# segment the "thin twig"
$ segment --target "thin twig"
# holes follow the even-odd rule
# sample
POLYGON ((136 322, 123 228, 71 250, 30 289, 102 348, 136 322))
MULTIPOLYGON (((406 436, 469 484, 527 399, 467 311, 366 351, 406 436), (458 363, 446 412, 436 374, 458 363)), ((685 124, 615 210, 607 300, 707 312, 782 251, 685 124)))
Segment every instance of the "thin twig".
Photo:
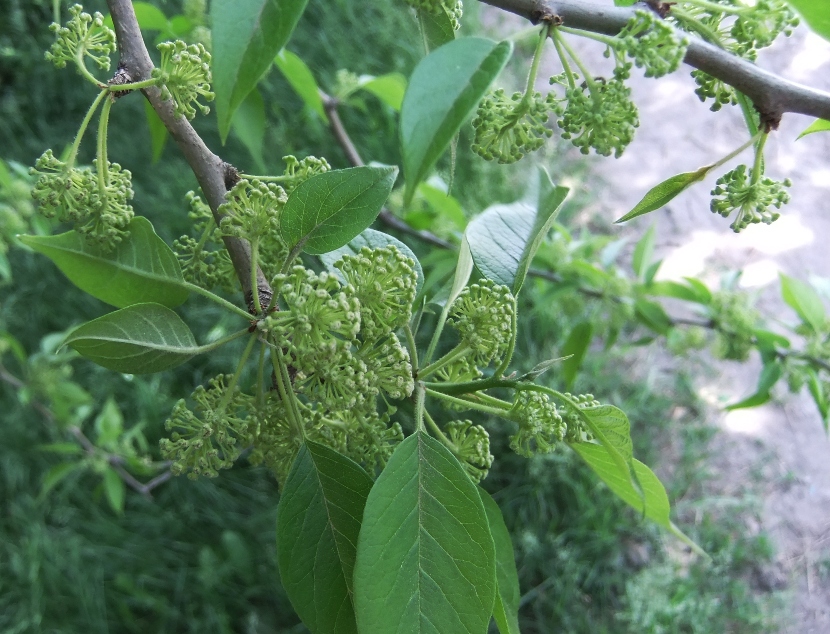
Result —
MULTIPOLYGON (((788 112, 799 113, 830 120, 830 93, 818 90, 784 79, 697 37, 683 32, 690 42, 684 62, 730 85, 751 99, 758 110, 766 119, 775 119, 788 112)), ((484 3, 524 17, 534 23, 546 20, 561 19, 563 24, 580 29, 610 35, 617 35, 633 16, 637 7, 615 7, 574 0, 479 0, 484 3)))
MULTIPOLYGON (((221 219, 218 208, 224 202, 227 189, 226 182, 235 170, 210 150, 186 118, 175 113, 172 101, 162 100, 160 88, 153 86, 141 90, 175 140, 196 177, 210 207, 218 226, 221 219)), ((107 0, 115 28, 120 55, 120 66, 130 76, 132 83, 149 79, 154 66, 148 52, 138 24, 131 0, 107 0)), ((233 237, 222 237, 250 308, 252 304, 251 273, 251 249, 247 241, 233 237)), ((257 286, 261 304, 269 305, 272 295, 270 286, 262 271, 257 270, 257 286)))
MULTIPOLYGON (((72 426, 68 430, 75 438, 89 457, 94 457, 103 453, 109 465, 129 487, 148 499, 152 499, 151 491, 168 480, 173 475, 169 468, 146 483, 142 483, 138 480, 123 467, 124 459, 119 455, 105 452, 94 445, 78 426, 72 426)), ((17 390, 24 388, 25 383, 6 369, 4 365, 0 362, 0 379, 17 390)), ((28 403, 51 423, 57 423, 57 416, 44 404, 36 400, 32 400, 28 403)), ((170 465, 166 461, 163 465, 170 465)))

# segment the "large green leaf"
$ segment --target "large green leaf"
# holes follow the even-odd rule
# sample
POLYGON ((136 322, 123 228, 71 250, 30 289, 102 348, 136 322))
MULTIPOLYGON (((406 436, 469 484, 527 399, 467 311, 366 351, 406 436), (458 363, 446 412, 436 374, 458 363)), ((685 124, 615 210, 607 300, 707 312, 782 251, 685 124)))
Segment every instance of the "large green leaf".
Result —
POLYGON ((540 168, 540 188, 538 201, 518 201, 514 203, 493 205, 472 220, 467 227, 466 233, 475 264, 484 276, 496 282, 510 287, 514 295, 518 294, 537 250, 554 221, 569 189, 553 185, 547 172, 540 168))
POLYGON ((232 122, 232 129, 235 134, 248 150, 258 169, 262 172, 266 171, 263 155, 263 148, 266 126, 265 104, 260 92, 255 88, 248 95, 234 114, 232 122))
POLYGON ((354 580, 356 613, 359 632, 377 632, 449 634, 486 632, 494 605, 496 589, 496 553, 484 507, 478 491, 453 455, 441 444, 423 432, 416 432, 399 445, 369 494, 358 543, 354 580))
POLYGON ((593 333, 593 327, 590 321, 586 321, 578 324, 572 329, 567 339, 561 348, 560 353, 562 357, 568 357, 562 363, 560 376, 564 379, 565 383, 568 388, 572 386, 592 339, 593 333))
POLYGON ((374 221, 392 189, 398 172, 397 167, 356 167, 347 169, 331 171, 316 175, 300 184, 291 194, 282 212, 280 229, 284 241, 293 248, 297 247, 310 254, 317 255, 329 252, 342 246, 357 236, 374 221))
POLYGON ((404 172, 406 180, 405 205, 409 203, 418 185, 427 175, 504 66, 510 55, 513 46, 507 42, 498 43, 484 38, 463 38, 445 44, 424 58, 414 70, 405 95, 401 111, 400 124, 404 172))
POLYGON ((400 73, 391 73, 376 77, 369 76, 360 78, 360 88, 372 94, 396 111, 400 111, 407 86, 407 81, 405 76, 400 73))
POLYGON ((830 131, 830 121, 822 119, 816 119, 813 123, 800 133, 797 139, 799 139, 803 137, 817 132, 830 131))
POLYGON ((158 304, 146 303, 127 307, 86 323, 69 333, 64 342, 86 358, 108 369, 120 372, 138 374, 158 372, 178 366, 199 352, 193 335, 185 323, 170 309, 158 304))
POLYGON ((21 236, 20 241, 50 258, 67 277, 80 289, 113 306, 122 307, 140 303, 155 303, 170 307, 181 305, 188 298, 188 292, 182 285, 184 281, 176 256, 163 240, 156 235, 149 221, 142 217, 134 217, 129 226, 129 235, 113 251, 108 252, 88 243, 82 235, 74 231, 54 236, 21 236))
POLYGON ((620 471, 607 451, 600 445, 589 443, 575 443, 570 446, 582 457, 591 468, 609 487, 617 495, 624 501, 646 517, 665 527, 670 527, 670 504, 664 487, 655 474, 646 465, 632 458, 633 469, 641 490, 637 491, 629 475, 620 471))
POLYGON ((223 143, 228 134, 234 112, 268 69, 277 53, 284 47, 306 6, 308 0, 213 0, 211 4, 212 44, 212 67, 218 124, 223 143))
POLYGON ((424 281, 423 269, 418 259, 408 246, 396 238, 386 233, 369 228, 362 232, 343 246, 333 251, 319 256, 321 260, 328 270, 343 280, 341 271, 333 265, 345 255, 356 255, 364 246, 373 249, 394 246, 404 255, 412 259, 414 263, 414 268, 417 278, 416 293, 421 291, 424 281))
POLYGON ((824 0, 789 0, 789 4, 798 11, 812 30, 824 38, 830 41, 830 4, 824 0))
POLYGON ((669 178, 651 189, 633 209, 614 222, 619 223, 633 219, 659 209, 663 207, 693 184, 704 179, 714 165, 709 165, 692 172, 679 174, 669 178))
POLYGON ((291 86, 303 100, 309 108, 316 112, 328 124, 328 119, 320 93, 318 85, 311 70, 300 57, 284 48, 275 59, 275 63, 291 86))
POLYGON ((366 500, 373 483, 365 471, 350 459, 323 445, 308 441, 300 449, 285 483, 279 502, 277 521, 277 556, 282 583, 298 615, 313 634, 357 634, 352 598, 353 590, 352 580, 358 536, 366 500))
POLYGON ((497 592, 494 608, 493 615, 501 634, 519 634, 518 612, 521 598, 519 583, 512 541, 501 511, 496 503, 486 491, 479 486, 478 490, 482 500, 495 546, 496 558, 496 574, 497 592))
POLYGON ((786 303, 794 309, 805 324, 809 325, 817 332, 823 331, 826 318, 826 313, 820 295, 808 285, 796 279, 788 277, 782 273, 780 276, 782 297, 786 303))

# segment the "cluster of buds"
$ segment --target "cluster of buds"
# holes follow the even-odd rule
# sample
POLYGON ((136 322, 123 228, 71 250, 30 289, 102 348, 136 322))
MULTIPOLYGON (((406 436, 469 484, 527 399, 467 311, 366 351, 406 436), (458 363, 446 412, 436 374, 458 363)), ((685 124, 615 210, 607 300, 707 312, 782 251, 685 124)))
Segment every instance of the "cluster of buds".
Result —
POLYGON ((236 287, 236 275, 228 253, 219 243, 219 238, 213 239, 216 227, 210 208, 191 190, 187 195, 190 210, 188 215, 196 232, 202 236, 199 240, 185 235, 174 241, 174 248, 184 276, 187 281, 207 289, 221 287, 231 291, 236 287))
POLYGON ((356 255, 345 255, 333 265, 341 272, 346 283, 352 287, 359 302, 362 318, 361 335, 364 340, 372 340, 397 330, 410 320, 412 304, 415 298, 417 286, 417 277, 412 260, 403 254, 394 246, 372 249, 364 246, 356 255))
POLYGON ((644 69, 645 76, 658 78, 677 70, 682 62, 690 41, 683 37, 678 37, 675 30, 651 11, 638 10, 614 40, 620 42, 613 47, 624 52, 633 59, 636 66, 644 69))
POLYGON ((746 295, 730 292, 714 293, 708 308, 711 319, 717 330, 717 335, 715 353, 719 358, 732 360, 745 361, 753 348, 754 336, 754 330, 760 316, 757 310, 749 306, 746 295))
POLYGON ((452 25, 453 29, 457 31, 461 27, 460 20, 463 14, 463 7, 462 0, 406 0, 408 4, 417 10, 422 10, 431 13, 436 14, 444 12, 448 17, 452 25))
POLYGON ((776 210, 789 201, 790 197, 785 188, 791 186, 791 180, 777 181, 764 176, 754 177, 751 170, 744 165, 740 165, 719 178, 711 193, 713 197, 710 204, 711 211, 727 218, 733 211, 738 210, 738 214, 730 227, 737 233, 751 224, 763 223, 770 224, 779 218, 780 212, 771 210, 773 206, 776 210))
POLYGON ((252 420, 247 414, 250 399, 239 392, 237 387, 230 393, 227 384, 227 377, 221 375, 211 380, 208 387, 200 386, 193 392, 192 397, 196 404, 192 411, 183 399, 177 403, 165 425, 166 429, 172 432, 170 439, 161 439, 160 446, 162 455, 173 463, 171 469, 176 476, 186 472, 192 480, 201 475, 212 477, 218 476, 218 470, 230 467, 242 451, 252 440, 254 428, 252 420))
POLYGON ((449 441, 453 446, 457 457, 471 479, 477 483, 486 478, 494 459, 490 451, 490 441, 488 432, 481 425, 474 425, 468 420, 461 420, 448 423, 445 428, 449 441))
POLYGON ((270 237, 279 240, 279 217, 288 197, 281 186, 270 183, 264 183, 256 179, 252 180, 242 179, 227 194, 227 201, 219 207, 219 213, 223 216, 219 226, 221 235, 242 238, 254 243, 259 243, 270 237))
POLYGON ((525 154, 539 149, 552 134, 552 130, 545 125, 549 116, 549 112, 555 105, 552 92, 547 98, 536 92, 526 94, 518 92, 508 97, 503 89, 498 89, 483 99, 478 107, 477 114, 472 123, 476 135, 471 149, 486 160, 495 160, 503 164, 513 163, 521 159, 525 154))
POLYGON ((508 348, 512 337, 516 306, 516 302, 508 287, 500 285, 486 278, 465 288, 450 308, 448 323, 460 334, 461 344, 471 351, 470 357, 476 365, 485 366, 492 360, 502 356, 508 348))
POLYGON ((173 101, 176 114, 185 116, 189 119, 195 118, 197 106, 205 116, 210 111, 209 107, 199 102, 199 97, 203 97, 206 101, 213 101, 215 94, 210 90, 211 74, 210 64, 211 55, 201 43, 189 45, 180 40, 158 44, 158 48, 161 52, 160 66, 152 70, 152 77, 159 81, 163 98, 173 101))
MULTIPOLYGON (((631 92, 619 76, 610 80, 598 79, 590 79, 582 85, 567 89, 566 94, 567 104, 558 123, 564 138, 568 139, 586 155, 592 147, 599 155, 620 157, 625 149, 632 140, 636 129, 639 125, 638 111, 631 99, 631 92)), ((560 83, 560 78, 552 77, 551 83, 560 83)))
POLYGON ((782 0, 756 0, 753 5, 738 3, 743 10, 739 12, 729 31, 731 37, 735 43, 735 52, 752 60, 756 58, 758 50, 769 46, 782 34, 787 37, 791 35, 794 29, 799 23, 799 18, 786 2, 782 0))
POLYGON ((404 435, 401 426, 397 423, 391 423, 390 416, 396 411, 394 407, 390 407, 388 411, 381 415, 374 409, 366 412, 350 410, 346 410, 338 413, 337 419, 344 424, 345 430, 343 434, 345 440, 342 452, 357 462, 364 464, 371 473, 384 467, 398 444, 403 441, 404 435))
POLYGON ((286 194, 290 194, 302 182, 315 175, 329 171, 331 167, 325 158, 318 158, 313 156, 309 156, 299 160, 293 155, 283 156, 283 160, 286 165, 283 178, 280 183, 286 194))
POLYGON ((107 163, 106 176, 102 184, 95 170, 71 167, 54 156, 51 150, 47 150, 37 161, 30 173, 38 177, 32 192, 32 196, 45 216, 74 224, 76 230, 85 235, 89 241, 110 250, 127 235, 127 227, 134 214, 129 202, 134 194, 131 184, 131 173, 116 163, 107 163))
MULTIPOLYGON (((570 443, 579 442, 586 442, 593 439, 593 435, 588 428, 579 413, 570 409, 562 414, 568 428, 565 434, 565 440, 570 443)), ((577 408, 582 409, 587 409, 600 406, 600 402, 596 400, 592 394, 587 394, 575 395, 568 393, 563 395, 576 404, 577 408)))
POLYGON ((78 3, 68 9, 71 16, 65 27, 53 22, 49 29, 55 34, 57 39, 45 55, 46 59, 54 63, 57 68, 64 68, 68 62, 83 64, 84 57, 90 57, 100 69, 106 70, 110 69, 110 56, 116 49, 116 38, 115 33, 104 25, 104 16, 98 12, 93 15, 83 12, 83 7, 78 3))
POLYGON ((370 388, 370 394, 377 395, 381 389, 393 399, 403 399, 409 396, 414 390, 414 380, 412 376, 411 365, 408 351, 402 345, 394 333, 388 333, 386 337, 363 344, 357 349, 356 356, 365 365, 368 384, 370 388))
POLYGON ((537 453, 548 453, 554 451, 556 443, 565 439, 568 429, 567 425, 555 403, 551 401, 547 394, 535 391, 522 391, 517 392, 509 417, 520 426, 516 433, 510 439, 510 446, 513 451, 522 456, 530 457, 537 453))

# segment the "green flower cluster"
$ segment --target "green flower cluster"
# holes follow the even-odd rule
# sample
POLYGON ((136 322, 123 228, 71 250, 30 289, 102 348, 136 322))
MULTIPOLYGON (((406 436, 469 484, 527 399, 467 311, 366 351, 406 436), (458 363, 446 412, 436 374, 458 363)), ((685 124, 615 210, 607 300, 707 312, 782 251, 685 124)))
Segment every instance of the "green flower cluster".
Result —
POLYGON ((346 255, 335 263, 335 267, 340 270, 346 282, 354 288, 354 293, 361 306, 362 318, 361 332, 364 338, 371 340, 387 332, 394 332, 407 323, 411 317, 411 308, 415 298, 417 286, 417 279, 411 259, 402 254, 396 247, 389 247, 371 249, 363 246, 358 254, 346 255))
POLYGON ((478 483, 486 477, 495 457, 490 452, 490 441, 488 432, 481 425, 475 425, 469 420, 451 421, 445 426, 447 436, 454 449, 454 453, 461 463, 467 473, 474 482, 478 483))
POLYGON ((791 180, 777 181, 761 175, 756 176, 746 165, 740 165, 719 178, 711 193, 713 197, 710 204, 711 211, 727 218, 735 209, 739 212, 730 227, 737 233, 751 224, 763 223, 770 224, 779 218, 780 212, 771 210, 773 206, 776 210, 789 201, 790 197, 785 188, 791 186, 791 180))
POLYGON ((552 134, 552 130, 545 126, 548 119, 550 110, 555 107, 554 96, 552 92, 547 98, 536 92, 526 94, 518 92, 508 97, 503 89, 498 89, 484 98, 479 105, 476 116, 472 123, 475 133, 472 150, 487 160, 496 160, 500 163, 507 164, 520 160, 525 154, 539 149, 552 134))
POLYGON ((211 380, 208 387, 200 386, 193 392, 192 397, 196 404, 191 411, 183 398, 175 405, 170 417, 165 424, 166 429, 172 432, 171 437, 160 441, 161 454, 173 463, 171 469, 176 476, 185 473, 193 480, 200 475, 214 477, 218 475, 218 470, 230 467, 246 446, 250 445, 253 439, 254 419, 248 415, 251 410, 250 397, 245 396, 236 388, 228 390, 228 377, 221 375, 211 380))
MULTIPOLYGON (((620 157, 627 146, 633 139, 635 130, 639 125, 638 111, 631 99, 631 92, 620 76, 609 80, 589 78, 582 86, 569 87, 566 91, 567 104, 558 123, 564 138, 568 139, 586 155, 592 147, 599 155, 620 157)), ((550 83, 560 83, 560 78, 552 77, 550 83)))
POLYGON ((408 4, 417 10, 422 10, 434 14, 445 12, 449 18, 454 30, 460 29, 460 20, 463 14, 463 5, 462 0, 405 0, 408 4))
POLYGON ((555 403, 552 402, 547 394, 541 392, 524 390, 516 393, 515 399, 510 414, 510 419, 519 425, 517 432, 510 437, 510 446, 513 451, 522 456, 530 457, 537 453, 548 453, 554 451, 556 443, 563 441, 568 430, 567 425, 555 403))
POLYGON ((312 176, 329 171, 331 167, 325 158, 318 158, 313 156, 309 156, 299 160, 292 155, 282 157, 286 166, 280 184, 285 191, 285 193, 290 195, 297 186, 312 176))
POLYGON ((658 78, 677 70, 682 62, 689 44, 689 39, 678 37, 675 30, 651 11, 637 10, 635 14, 618 35, 614 39, 619 43, 614 45, 615 51, 623 52, 632 58, 637 67, 644 69, 646 77, 658 78))
POLYGON ((50 28, 57 38, 45 56, 47 60, 53 62, 57 68, 64 68, 69 61, 83 66, 83 57, 90 57, 102 70, 109 70, 111 61, 110 56, 116 49, 116 36, 112 30, 104 26, 104 16, 98 12, 93 15, 83 12, 83 7, 78 3, 68 9, 71 16, 65 27, 53 22, 50 28))
POLYGON ((515 299, 510 292, 509 288, 486 279, 482 280, 465 288, 451 306, 447 323, 454 327, 461 337, 460 346, 469 351, 472 362, 480 366, 486 366, 494 359, 501 357, 506 351, 511 341, 516 308, 515 299))
POLYGON ((134 215, 132 207, 129 203, 134 193, 131 186, 131 173, 116 163, 108 163, 103 180, 96 170, 72 167, 56 158, 49 149, 37 161, 29 173, 38 176, 32 194, 44 216, 74 223, 76 230, 85 235, 89 241, 110 250, 127 235, 126 228, 134 215))
POLYGON ((221 235, 242 238, 251 242, 260 242, 266 237, 279 235, 279 216, 288 198, 283 188, 272 183, 264 183, 258 180, 241 179, 226 195, 227 201, 219 207, 219 213, 223 216, 219 225, 221 235))
POLYGON ((211 55, 201 43, 188 45, 183 40, 158 44, 158 48, 161 52, 160 66, 152 70, 152 77, 158 79, 163 99, 173 101, 176 114, 185 116, 189 119, 195 118, 197 106, 205 116, 210 111, 209 107, 198 102, 199 97, 203 97, 206 101, 213 101, 215 94, 210 90, 211 74, 210 64, 211 55))
POLYGON ((186 196, 190 207, 188 215, 193 222, 194 230, 201 236, 198 240, 186 235, 174 241, 174 248, 184 276, 187 281, 207 289, 218 287, 231 291, 236 287, 236 276, 228 253, 221 245, 221 238, 218 234, 211 210, 194 191, 189 191, 186 196))
MULTIPOLYGON (((570 443, 579 442, 586 442, 594 439, 594 437, 578 412, 570 408, 562 414, 567 426, 565 437, 565 441, 570 443)), ((566 393, 563 395, 575 403, 579 409, 587 409, 600 406, 600 402, 596 400, 592 394, 588 394, 574 395, 570 393, 566 393)))
POLYGON ((708 308, 711 319, 717 331, 715 353, 718 358, 742 361, 746 361, 753 347, 754 341, 754 329, 760 318, 758 311, 751 307, 746 296, 742 294, 730 292, 720 292, 714 294, 708 308))
POLYGON ((695 91, 701 102, 710 99, 714 100, 709 109, 714 112, 718 111, 725 105, 736 105, 738 102, 738 95, 734 88, 730 85, 700 70, 695 70, 690 73, 698 86, 695 91))

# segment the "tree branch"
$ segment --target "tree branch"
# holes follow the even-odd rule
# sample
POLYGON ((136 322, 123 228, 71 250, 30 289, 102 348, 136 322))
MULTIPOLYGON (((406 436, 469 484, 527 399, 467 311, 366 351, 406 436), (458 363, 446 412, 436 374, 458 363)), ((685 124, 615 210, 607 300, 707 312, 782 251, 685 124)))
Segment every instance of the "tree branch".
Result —
MULTIPOLYGON (((692 35, 684 33, 691 42, 684 60, 688 64, 730 85, 751 99, 764 118, 773 121, 788 111, 830 120, 830 94, 786 80, 692 35)), ((568 26, 609 35, 616 35, 627 23, 638 7, 612 7, 573 0, 479 0, 484 3, 524 17, 534 23, 557 16, 568 26)))
MULTIPOLYGON (((226 180, 236 171, 209 149, 187 119, 174 113, 173 102, 162 100, 159 87, 148 87, 142 91, 180 148, 197 179, 218 226, 221 218, 217 208, 225 202, 226 180)), ((120 66, 133 82, 149 79, 154 66, 143 39, 132 4, 131 0, 107 0, 115 28, 120 55, 120 66)), ((224 236, 223 240, 243 289, 250 310, 252 306, 251 271, 251 249, 246 240, 224 236)), ((261 305, 269 305, 272 295, 271 287, 262 272, 257 270, 257 284, 261 305)))

